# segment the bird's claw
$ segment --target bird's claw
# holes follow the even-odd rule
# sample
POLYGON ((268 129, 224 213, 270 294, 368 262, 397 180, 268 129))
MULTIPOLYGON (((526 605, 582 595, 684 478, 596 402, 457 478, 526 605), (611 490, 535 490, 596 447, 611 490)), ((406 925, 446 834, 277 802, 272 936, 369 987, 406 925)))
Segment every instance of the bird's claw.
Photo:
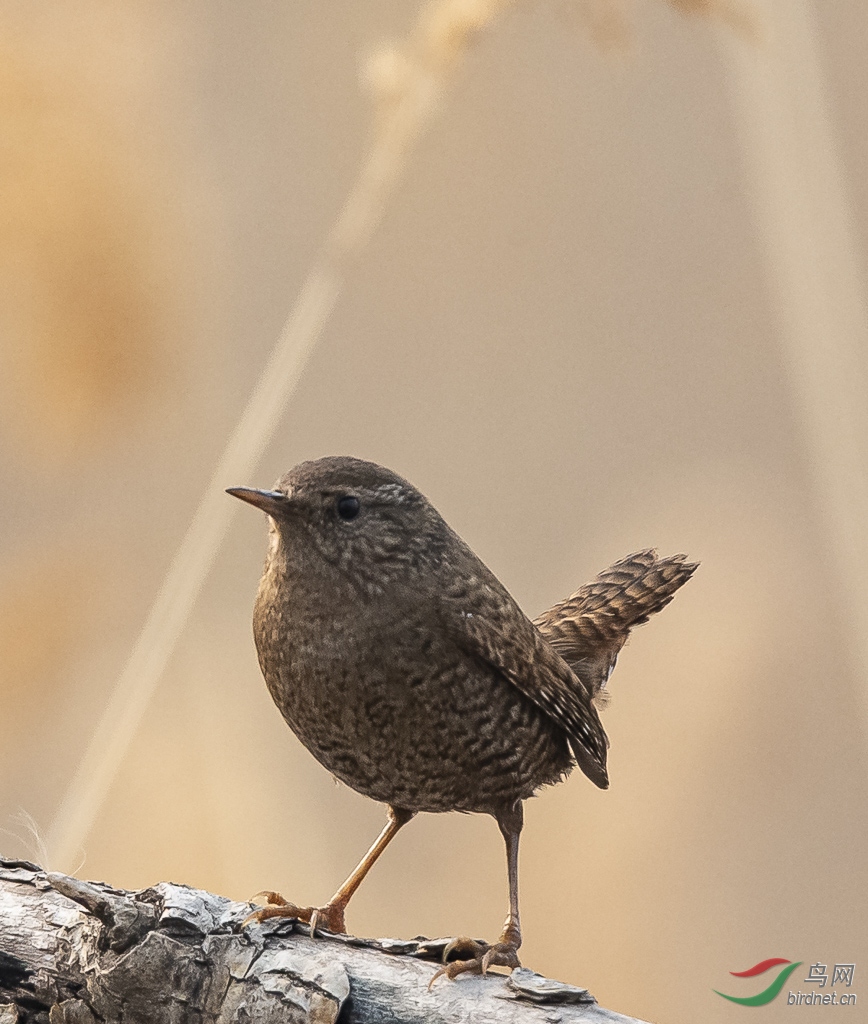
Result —
POLYGON ((281 894, 271 891, 263 891, 256 894, 253 899, 264 897, 267 905, 250 913, 241 923, 242 929, 253 923, 261 923, 272 918, 290 918, 309 924, 311 937, 315 937, 317 930, 330 932, 334 934, 345 934, 344 905, 336 903, 317 908, 311 907, 300 907, 288 901, 281 894))
POLYGON ((463 973, 469 973, 485 975, 491 966, 503 966, 511 970, 520 966, 516 943, 508 941, 500 941, 492 945, 462 936, 454 939, 445 947, 443 954, 444 965, 432 977, 428 985, 429 991, 436 980, 445 975, 449 980, 453 980, 463 973))
POLYGON ((490 966, 502 966, 512 970, 521 966, 518 956, 517 947, 512 942, 499 942, 489 947, 483 956, 481 974, 486 974, 490 966))

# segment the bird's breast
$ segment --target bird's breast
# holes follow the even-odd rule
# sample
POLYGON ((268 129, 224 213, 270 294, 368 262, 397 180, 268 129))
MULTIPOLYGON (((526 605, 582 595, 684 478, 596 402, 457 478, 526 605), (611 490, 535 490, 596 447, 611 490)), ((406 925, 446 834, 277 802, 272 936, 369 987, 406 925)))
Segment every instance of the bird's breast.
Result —
POLYGON ((271 583, 263 581, 254 617, 254 630, 263 674, 274 701, 299 739, 326 768, 356 791, 397 806, 421 810, 477 810, 530 794, 540 783, 554 780, 570 766, 566 743, 539 709, 492 669, 469 657, 422 615, 400 614, 374 602, 347 605, 306 601, 304 595, 283 587, 278 601, 271 583))

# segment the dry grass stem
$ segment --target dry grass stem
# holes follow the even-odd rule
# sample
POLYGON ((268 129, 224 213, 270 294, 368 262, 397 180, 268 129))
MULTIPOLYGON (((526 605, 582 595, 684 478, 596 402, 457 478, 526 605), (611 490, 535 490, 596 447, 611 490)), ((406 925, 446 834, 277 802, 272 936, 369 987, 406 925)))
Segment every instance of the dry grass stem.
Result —
POLYGON ((753 4, 743 3, 738 0, 668 0, 671 6, 683 15, 699 15, 717 19, 740 36, 754 42, 760 37, 759 22, 753 4))
POLYGON ((477 38, 515 4, 516 0, 433 0, 423 5, 416 22, 404 40, 378 52, 367 65, 367 79, 375 98, 374 132, 357 179, 316 264, 300 292, 291 315, 229 441, 163 583, 130 658, 113 691, 52 825, 48 843, 55 863, 69 864, 78 854, 100 810, 164 670, 183 631, 230 524, 237 503, 226 500, 222 488, 252 478, 260 458, 286 408, 310 354, 326 326, 341 291, 346 262, 359 253, 377 225, 414 142, 424 130, 445 93, 452 75, 477 38))
POLYGON ((154 602, 133 651, 112 692, 52 824, 47 843, 54 863, 67 866, 77 858, 97 817, 168 662, 183 631, 235 513, 235 503, 225 499, 223 488, 251 477, 285 410, 316 342, 324 330, 342 288, 344 263, 361 249, 381 217, 387 197, 399 175, 410 148, 431 117, 455 67, 476 37, 512 1, 486 2, 479 0, 439 0, 425 5, 406 42, 380 55, 370 66, 369 78, 376 95, 376 115, 373 139, 356 182, 315 267, 310 272, 272 354, 221 457, 154 602))
POLYGON ((854 678, 861 680, 865 730, 868 734, 868 597, 865 573, 868 554, 868 406, 865 396, 868 391, 868 314, 862 262, 832 121, 829 116, 815 30, 806 0, 786 0, 785 5, 766 4, 773 41, 761 50, 732 47, 728 53, 732 88, 755 209, 773 303, 778 315, 784 366, 789 374, 794 403, 802 425, 808 464, 814 479, 813 498, 821 515, 849 635, 854 636, 854 678))

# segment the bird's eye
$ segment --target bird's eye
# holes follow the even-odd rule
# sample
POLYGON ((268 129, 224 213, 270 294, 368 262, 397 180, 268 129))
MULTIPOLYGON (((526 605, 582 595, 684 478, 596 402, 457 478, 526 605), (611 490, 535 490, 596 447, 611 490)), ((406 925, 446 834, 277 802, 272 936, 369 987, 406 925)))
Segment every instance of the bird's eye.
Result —
POLYGON ((354 496, 343 496, 338 499, 337 504, 337 511, 339 516, 344 520, 352 520, 359 514, 360 508, 360 502, 358 498, 354 496))

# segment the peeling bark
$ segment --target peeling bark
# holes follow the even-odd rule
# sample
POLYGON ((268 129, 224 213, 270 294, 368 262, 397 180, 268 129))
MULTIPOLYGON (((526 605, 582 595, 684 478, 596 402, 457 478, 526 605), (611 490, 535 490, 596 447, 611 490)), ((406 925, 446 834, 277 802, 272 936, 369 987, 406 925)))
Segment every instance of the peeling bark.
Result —
POLYGON ((447 940, 364 940, 346 936, 309 937, 307 926, 290 920, 272 920, 242 930, 240 924, 252 907, 187 886, 164 883, 136 893, 43 870, 27 862, 0 859, 0 1024, 297 1024, 458 1024, 486 1020, 517 1024, 639 1024, 635 1019, 599 1007, 588 991, 544 978, 522 967, 510 975, 462 976, 453 983, 443 979, 427 989, 447 940))

